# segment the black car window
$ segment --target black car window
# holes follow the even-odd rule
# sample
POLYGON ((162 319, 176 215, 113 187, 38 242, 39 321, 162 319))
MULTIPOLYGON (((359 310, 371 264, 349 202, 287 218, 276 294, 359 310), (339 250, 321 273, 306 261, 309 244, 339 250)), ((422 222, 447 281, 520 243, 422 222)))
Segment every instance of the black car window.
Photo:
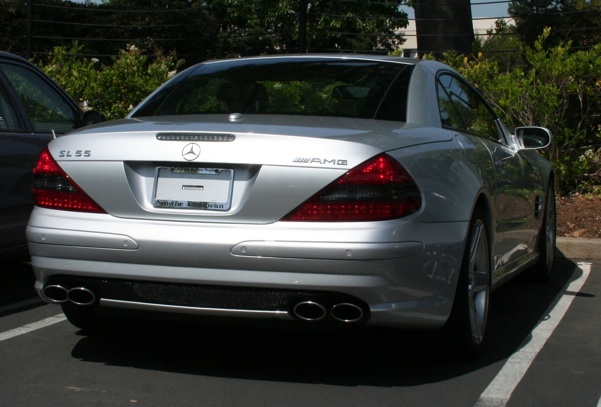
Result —
POLYGON ((378 108, 376 115, 376 119, 398 121, 406 122, 408 92, 410 80, 413 70, 413 66, 408 66, 401 71, 395 81, 388 89, 378 108))
POLYGON ((213 114, 232 113, 304 115, 350 117, 391 120, 404 120, 408 83, 412 66, 407 64, 364 60, 308 59, 291 60, 285 58, 259 62, 252 60, 238 62, 201 65, 185 78, 161 89, 134 113, 132 117, 162 115, 213 114))
POLYGON ((17 115, 8 97, 8 93, 0 83, 0 131, 7 130, 20 130, 17 115))
POLYGON ((501 139, 497 123, 497 118, 488 107, 480 95, 464 82, 455 76, 448 74, 444 74, 439 77, 438 84, 438 99, 441 122, 443 127, 455 129, 476 135, 489 140, 499 142, 501 139))
POLYGON ((75 129, 76 117, 76 113, 72 107, 65 98, 52 87, 48 82, 35 72, 20 65, 5 64, 1 64, 0 68, 8 79, 19 98, 28 116, 29 120, 35 131, 42 132, 50 132, 63 133, 75 129))

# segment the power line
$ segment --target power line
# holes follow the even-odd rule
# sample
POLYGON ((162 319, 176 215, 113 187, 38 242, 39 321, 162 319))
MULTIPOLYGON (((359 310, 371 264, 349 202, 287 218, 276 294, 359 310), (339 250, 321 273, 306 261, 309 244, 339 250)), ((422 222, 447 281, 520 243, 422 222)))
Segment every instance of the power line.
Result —
POLYGON ((127 9, 115 8, 113 9, 107 8, 103 5, 68 6, 51 5, 47 4, 39 3, 34 5, 37 7, 59 9, 64 9, 72 11, 106 12, 129 13, 162 13, 166 12, 171 13, 181 12, 186 13, 198 9, 193 7, 189 8, 179 9, 159 8, 143 8, 127 9))
POLYGON ((512 1, 508 0, 504 0, 502 1, 493 1, 479 2, 475 2, 469 4, 472 6, 488 5, 495 4, 508 4, 512 1))
MULTIPOLYGON (((38 23, 73 26, 86 27, 123 28, 131 28, 133 24, 110 24, 106 23, 100 24, 62 21, 46 20, 35 19, 31 22, 38 23)), ((146 28, 168 28, 177 27, 179 28, 187 26, 194 26, 194 24, 144 24, 143 27, 146 28)))
MULTIPOLYGON (((131 20, 148 16, 167 13, 172 21, 171 15, 181 20, 180 15, 192 12, 196 15, 204 15, 206 10, 202 8, 185 8, 181 9, 159 8, 130 9, 109 7, 102 5, 67 6, 42 4, 35 4, 37 17, 33 20, 37 32, 49 32, 49 35, 31 35, 37 42, 44 40, 59 42, 76 41, 83 43, 105 42, 126 43, 146 42, 180 44, 187 42, 206 41, 208 37, 180 37, 167 38, 163 31, 160 38, 142 35, 140 30, 152 30, 193 27, 198 24, 185 22, 175 23, 146 23, 140 20, 133 23, 111 23, 103 22, 104 16, 118 20, 127 19, 131 20), (95 33, 104 28, 131 29, 122 31, 121 37, 131 34, 131 38, 105 38, 98 32, 97 36, 81 35, 87 29, 95 33), (81 28, 76 32, 80 35, 60 35, 60 27, 70 27, 77 26, 81 28), (59 13, 56 20, 46 18, 49 9, 66 10, 74 13, 59 13), (87 16, 76 22, 71 19, 82 15, 87 16), (85 20, 94 18, 101 15, 94 22, 85 20)), ((311 33, 322 33, 334 36, 380 38, 384 41, 398 41, 400 37, 409 38, 418 36, 407 32, 382 34, 326 30, 316 31, 313 26, 311 33)), ((279 39, 278 35, 273 33, 249 34, 242 32, 237 34, 229 33, 220 22, 203 21, 203 25, 216 31, 220 29, 219 34, 228 34, 221 40, 236 40, 242 38, 251 39, 279 39)), ((405 19, 400 17, 389 18, 378 16, 352 16, 364 23, 390 21, 392 26, 405 19)), ((592 26, 553 30, 560 33, 571 32, 597 32, 601 27, 592 26)), ((601 8, 596 7, 584 10, 554 11, 548 14, 571 15, 582 13, 598 12, 601 8)), ((512 1, 488 1, 480 2, 472 1, 470 6, 481 6, 497 4, 508 4, 512 1)), ((11 27, 17 24, 24 24, 24 20, 0 21, 0 28, 11 27)), ((361 52, 365 50, 338 48, 311 48, 316 51, 332 50, 337 52, 346 51, 361 52)), ((25 36, 6 36, 0 36, 0 43, 8 43, 17 39, 23 40, 25 36)), ((342 19, 347 16, 334 12, 320 14, 333 19, 342 19)), ((366 0, 338 0, 339 2, 365 5, 366 0)), ((376 6, 388 6, 391 2, 370 0, 376 6)), ((508 17, 495 17, 489 18, 477 17, 472 20, 505 19, 508 17)), ((184 53, 178 56, 196 56, 201 54, 184 53)), ((494 33, 494 35, 518 35, 514 33, 494 33)), ((257 3, 249 3, 249 7, 258 8, 257 3)), ((298 16, 298 10, 290 10, 294 15, 298 16)), ((432 4, 440 5, 440 3, 432 0, 432 4)))

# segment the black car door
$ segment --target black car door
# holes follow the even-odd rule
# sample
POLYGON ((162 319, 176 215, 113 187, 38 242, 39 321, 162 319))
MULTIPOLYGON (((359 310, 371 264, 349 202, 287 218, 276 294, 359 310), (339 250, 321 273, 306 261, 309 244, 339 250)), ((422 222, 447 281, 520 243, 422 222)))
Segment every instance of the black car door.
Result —
POLYGON ((56 134, 61 134, 74 128, 81 114, 75 103, 42 73, 24 60, 0 58, 0 252, 19 246, 25 245, 25 227, 33 205, 33 196, 31 189, 33 179, 32 171, 41 150, 56 134))

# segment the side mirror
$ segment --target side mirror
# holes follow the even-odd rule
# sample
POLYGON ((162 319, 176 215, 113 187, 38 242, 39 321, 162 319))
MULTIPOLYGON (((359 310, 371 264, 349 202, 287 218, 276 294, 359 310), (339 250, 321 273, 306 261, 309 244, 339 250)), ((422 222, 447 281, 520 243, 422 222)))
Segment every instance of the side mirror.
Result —
POLYGON ((517 127, 515 130, 515 134, 519 143, 521 148, 526 149, 540 149, 548 147, 550 145, 552 137, 550 131, 547 129, 542 127, 528 126, 523 127, 517 127))

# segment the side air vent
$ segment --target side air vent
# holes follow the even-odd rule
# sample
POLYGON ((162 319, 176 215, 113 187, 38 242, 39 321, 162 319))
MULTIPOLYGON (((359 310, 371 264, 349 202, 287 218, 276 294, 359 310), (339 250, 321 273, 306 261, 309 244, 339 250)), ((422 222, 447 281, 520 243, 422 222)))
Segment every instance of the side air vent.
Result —
POLYGON ((236 136, 231 134, 209 133, 158 133, 156 136, 157 139, 163 141, 191 141, 214 142, 231 142, 235 140, 236 136))

